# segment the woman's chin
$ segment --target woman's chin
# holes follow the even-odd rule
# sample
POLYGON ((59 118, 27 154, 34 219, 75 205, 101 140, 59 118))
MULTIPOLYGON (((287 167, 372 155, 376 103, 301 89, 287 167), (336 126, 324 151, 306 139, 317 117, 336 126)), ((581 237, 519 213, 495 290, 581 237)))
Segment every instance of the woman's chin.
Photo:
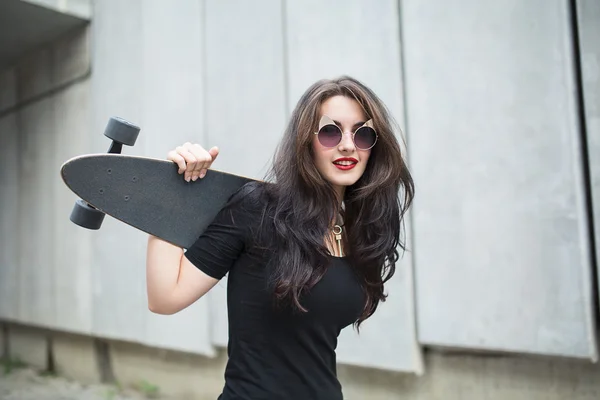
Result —
POLYGON ((348 177, 330 177, 329 181, 333 186, 338 187, 346 187, 355 184, 358 180, 359 177, 346 176, 348 177))

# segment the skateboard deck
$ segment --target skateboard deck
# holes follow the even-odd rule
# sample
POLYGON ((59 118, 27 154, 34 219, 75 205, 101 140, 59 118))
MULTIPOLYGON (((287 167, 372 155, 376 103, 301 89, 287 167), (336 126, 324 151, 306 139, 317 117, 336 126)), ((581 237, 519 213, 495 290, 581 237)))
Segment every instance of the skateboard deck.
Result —
POLYGON ((78 156, 66 161, 61 168, 61 177, 70 190, 94 208, 141 231, 151 234, 185 249, 189 248, 202 233, 233 194, 245 184, 254 179, 209 169, 205 177, 194 181, 186 182, 174 162, 144 157, 102 153, 78 156))

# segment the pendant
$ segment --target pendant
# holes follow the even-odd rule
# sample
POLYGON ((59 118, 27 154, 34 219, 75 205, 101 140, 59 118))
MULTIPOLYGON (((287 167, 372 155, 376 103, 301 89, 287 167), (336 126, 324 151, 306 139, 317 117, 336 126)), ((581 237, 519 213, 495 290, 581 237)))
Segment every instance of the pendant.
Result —
POLYGON ((342 238, 341 233, 342 235, 342 230, 341 226, 337 225, 335 225, 333 229, 333 232, 335 236, 335 240, 337 241, 338 247, 339 256, 343 256, 342 249, 341 240, 342 238))

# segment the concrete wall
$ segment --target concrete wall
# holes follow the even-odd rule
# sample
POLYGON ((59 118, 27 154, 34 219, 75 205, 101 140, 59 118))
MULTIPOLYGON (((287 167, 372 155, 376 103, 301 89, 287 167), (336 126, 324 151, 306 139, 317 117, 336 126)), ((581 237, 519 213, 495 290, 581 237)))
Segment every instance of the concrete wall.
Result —
POLYGON ((89 114, 89 37, 87 28, 72 33, 38 52, 32 54, 10 69, 2 73, 0 80, 0 137, 2 150, 0 180, 2 190, 0 194, 0 229, 2 236, 0 279, 0 314, 2 318, 40 326, 90 333, 90 324, 85 322, 91 314, 88 300, 91 282, 82 265, 89 265, 87 246, 90 242, 89 232, 81 232, 73 229, 67 218, 74 198, 60 181, 59 169, 63 161, 88 150, 89 114))
POLYGON ((406 2, 403 11, 403 24, 409 147, 418 196, 414 209, 414 255, 419 339, 421 343, 449 347, 559 355, 597 359, 595 312, 593 245, 589 228, 590 215, 587 200, 586 161, 579 109, 576 55, 570 7, 563 0, 500 3, 465 1, 441 13, 442 1, 406 2), (530 23, 535 13, 536 24, 530 23))
MULTIPOLYGON (((579 0, 577 4, 577 14, 580 58, 581 78, 582 89, 580 93, 582 101, 582 107, 581 111, 585 122, 582 127, 586 133, 586 148, 589 159, 589 183, 591 211, 593 217, 592 221, 596 246, 596 263, 600 258, 600 121, 600 42, 598 38, 600 34, 600 3, 592 0, 579 0)), ((600 274, 599 281, 600 286, 600 274)))
MULTIPOLYGON (((427 351, 424 358, 428 373, 421 377, 396 372, 342 365, 337 368, 346 400, 456 400, 475 399, 498 400, 594 400, 600 398, 600 366, 580 361, 516 356, 492 356, 484 354, 465 354, 427 351)), ((105 376, 110 376, 124 388, 138 388, 149 385, 157 387, 159 393, 183 400, 214 400, 220 392, 223 384, 223 371, 226 361, 225 350, 220 350, 215 358, 161 349, 123 341, 108 341, 104 347, 91 337, 37 329, 11 324, 8 328, 10 343, 9 350, 12 357, 44 369, 48 367, 44 362, 50 349, 56 373, 86 383, 106 382, 105 376)))
MULTIPOLYGON (((344 67, 352 58, 342 51, 338 62, 326 71, 301 69, 289 75, 284 66, 305 59, 306 45, 295 43, 303 37, 303 27, 314 8, 284 9, 276 0, 248 8, 245 1, 230 9, 219 2, 189 0, 174 8, 161 1, 102 1, 95 6, 93 24, 62 39, 27 58, 2 74, 2 83, 3 167, 2 218, 0 226, 8 240, 4 243, 0 310, 3 319, 44 327, 213 356, 228 341, 224 281, 206 297, 179 314, 167 317, 151 314, 146 307, 144 275, 145 235, 108 217, 100 232, 84 231, 67 221, 75 197, 63 186, 58 174, 61 163, 78 154, 105 151, 110 142, 101 134, 108 118, 117 114, 143 127, 137 146, 123 150, 127 153, 163 158, 168 150, 188 140, 205 143, 212 141, 221 147, 222 155, 217 168, 260 178, 283 130, 285 118, 303 85, 322 76, 345 73, 344 67), (250 13, 280 21, 269 29, 289 24, 286 38, 246 19, 250 13), (263 130, 254 150, 247 147, 240 124, 263 130), (30 251, 30 241, 36 242, 38 251, 30 251), (242 23, 248 24, 247 30, 234 29, 242 23), (258 39, 264 37, 272 38, 272 44, 258 39), (262 48, 252 48, 253 43, 261 43, 262 48), (273 83, 265 92, 265 82, 273 83), (256 70, 264 75, 257 80, 256 70)), ((410 257, 405 258, 402 272, 391 282, 393 295, 377 316, 365 324, 361 338, 349 329, 340 340, 340 360, 346 363, 417 372, 423 370, 415 336, 411 284, 410 257), (382 332, 391 315, 397 322, 391 336, 382 332)), ((357 32, 356 37, 370 33, 372 40, 390 40, 370 56, 397 66, 388 72, 398 85, 399 54, 397 31, 398 17, 391 1, 385 7, 369 9, 373 17, 387 21, 379 31, 357 32)), ((374 82, 400 116, 401 92, 387 85, 388 78, 368 63, 351 73, 374 82)), ((350 12, 345 18, 359 26, 360 13, 350 12)), ((354 40, 339 33, 349 49, 354 40)), ((328 45, 320 51, 326 56, 328 45)))
POLYGON ((93 11, 92 0, 19 0, 56 11, 64 14, 71 15, 87 20, 91 19, 93 11))
POLYGON ((81 28, 89 23, 91 8, 91 0, 3 0, 0 6, 0 35, 3 39, 0 45, 0 71, 12 66, 20 59, 41 49, 71 31, 81 28))
POLYGON ((593 241, 591 217, 598 214, 596 97, 598 41, 593 33, 594 7, 581 0, 579 26, 571 26, 571 11, 562 1, 500 4, 462 0, 459 6, 440 13, 443 3, 335 1, 247 1, 186 0, 173 7, 160 0, 104 0, 93 5, 93 23, 38 51, 0 75, 0 316, 8 328, 9 354, 40 368, 47 368, 48 352, 53 353, 57 372, 88 382, 112 376, 131 385, 150 379, 170 394, 214 398, 221 388, 227 330, 224 280, 208 296, 176 316, 158 316, 147 311, 144 279, 145 235, 108 217, 100 231, 90 233, 67 221, 75 196, 59 181, 60 164, 74 155, 106 151, 110 142, 101 134, 109 117, 121 116, 143 127, 138 142, 124 153, 163 158, 168 150, 188 140, 222 148, 216 168, 261 178, 299 93, 316 79, 347 73, 364 81, 383 98, 400 126, 399 138, 408 139, 409 162, 417 180, 417 198, 407 226, 410 248, 389 288, 390 298, 357 336, 350 328, 342 333, 339 348, 340 375, 349 399, 411 399, 514 398, 532 399, 597 398, 600 386, 596 344, 593 241), (581 28, 584 114, 578 112, 577 51, 571 33, 581 28), (479 354, 445 354, 430 346, 462 348, 479 354), (537 24, 530 24, 531 13, 537 14, 537 24))

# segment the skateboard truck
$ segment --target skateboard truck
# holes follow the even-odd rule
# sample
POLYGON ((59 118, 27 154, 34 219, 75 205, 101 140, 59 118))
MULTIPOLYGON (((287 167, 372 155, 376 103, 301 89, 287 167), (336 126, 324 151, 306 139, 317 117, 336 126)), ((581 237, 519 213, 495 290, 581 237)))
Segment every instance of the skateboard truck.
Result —
MULTIPOLYGON (((113 117, 109 119, 103 135, 113 140, 107 153, 117 154, 121 154, 123 145, 133 146, 137 139, 140 128, 121 118, 117 117, 113 117)), ((70 216, 70 220, 81 227, 93 230, 98 230, 102 224, 105 214, 79 198, 75 204, 70 216)))

